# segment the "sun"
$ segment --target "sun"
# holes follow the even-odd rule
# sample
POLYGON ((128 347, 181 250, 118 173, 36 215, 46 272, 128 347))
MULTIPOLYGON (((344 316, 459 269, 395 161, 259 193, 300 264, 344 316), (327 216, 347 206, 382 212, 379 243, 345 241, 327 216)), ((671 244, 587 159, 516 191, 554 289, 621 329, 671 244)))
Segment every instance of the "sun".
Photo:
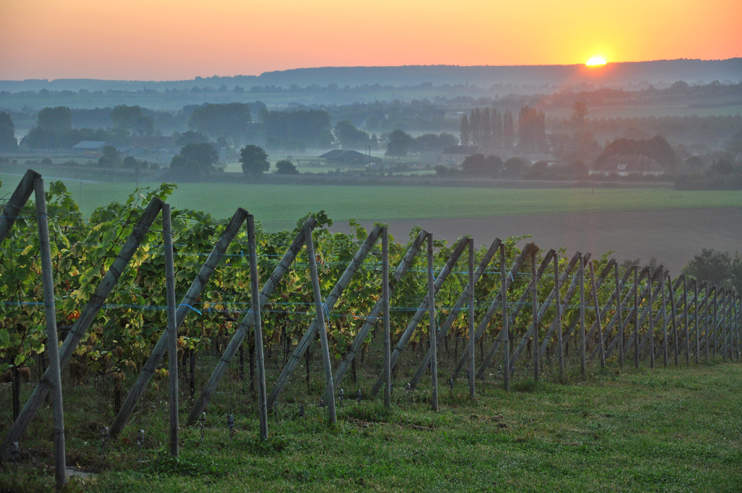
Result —
POLYGON ((607 62, 604 58, 596 56, 588 60, 586 63, 587 66, 599 66, 606 65, 607 62))

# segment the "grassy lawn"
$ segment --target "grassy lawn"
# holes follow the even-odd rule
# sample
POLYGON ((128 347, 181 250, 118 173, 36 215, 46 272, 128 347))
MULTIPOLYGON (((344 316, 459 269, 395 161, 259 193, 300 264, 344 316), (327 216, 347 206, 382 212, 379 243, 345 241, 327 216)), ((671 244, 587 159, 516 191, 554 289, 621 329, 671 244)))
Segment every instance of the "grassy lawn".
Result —
MULTIPOLYGON (((351 218, 368 221, 388 221, 402 219, 481 217, 527 214, 624 211, 687 208, 742 207, 742 191, 705 191, 681 192, 665 189, 585 189, 498 189, 457 187, 383 186, 315 186, 230 183, 222 184, 211 183, 203 184, 185 183, 180 185, 169 202, 175 207, 206 211, 219 218, 229 218, 237 207, 245 207, 270 230, 292 227, 306 213, 325 209, 336 222, 345 222, 351 218)), ((82 183, 67 179, 67 187, 87 215, 96 207, 112 202, 124 200, 135 188, 133 183, 82 183)), ((11 193, 21 177, 0 174, 0 197, 11 193)), ((144 186, 157 186, 151 182, 144 186)))
MULTIPOLYGON (((407 394, 398 390, 390 413, 375 399, 339 402, 338 424, 333 429, 326 424, 326 410, 315 406, 320 393, 321 368, 314 375, 313 395, 304 394, 303 375, 287 390, 269 424, 271 436, 266 444, 258 441, 254 398, 243 382, 224 382, 210 407, 202 445, 198 427, 181 429, 181 461, 167 458, 167 403, 162 382, 160 391, 151 391, 121 439, 111 444, 106 459, 101 458, 100 427, 112 419, 108 390, 102 382, 66 389, 68 466, 78 465, 99 474, 74 482, 70 491, 382 491, 675 491, 734 492, 742 490, 742 365, 735 363, 713 363, 686 368, 593 371, 585 378, 570 374, 561 384, 553 374, 537 385, 528 380, 517 382, 509 394, 491 380, 479 384, 476 402, 469 402, 463 379, 451 393, 444 384, 440 412, 429 411, 427 388, 407 394), (135 435, 140 426, 148 431, 140 463, 135 435), (235 413, 237 434, 229 441, 225 414, 235 413), (91 390, 104 397, 90 400, 91 390), (300 417, 299 405, 306 409, 300 417)), ((0 491, 51 491, 53 476, 51 465, 51 411, 45 407, 24 437, 24 465, 0 471, 0 491)), ((357 386, 367 391, 374 380, 360 377, 357 386)), ((3 410, 9 398, 9 389, 2 391, 3 410)), ((346 384, 346 396, 355 390, 349 380, 346 384)))

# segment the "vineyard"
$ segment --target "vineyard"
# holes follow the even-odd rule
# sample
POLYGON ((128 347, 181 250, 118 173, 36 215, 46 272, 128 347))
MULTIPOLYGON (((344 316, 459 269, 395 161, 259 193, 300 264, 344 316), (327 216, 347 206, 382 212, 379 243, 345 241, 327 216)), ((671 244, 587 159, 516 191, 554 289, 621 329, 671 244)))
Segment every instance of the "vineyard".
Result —
POLYGON ((438 411, 440 389, 464 388, 470 400, 492 386, 503 389, 590 368, 680 366, 740 358, 742 330, 739 294, 683 275, 673 278, 663 266, 620 265, 607 255, 595 259, 589 253, 548 250, 533 243, 517 248, 524 238, 508 238, 477 248, 467 236, 450 245, 417 228, 406 239, 392 238, 381 223, 369 231, 351 220, 352 234, 330 233, 331 220, 323 210, 301 217, 293 230, 269 233, 247 211, 240 209, 227 221, 194 210, 170 209, 167 201, 175 185, 138 190, 123 203, 110 203, 85 219, 61 182, 52 182, 45 193, 42 176, 28 170, 0 217, 0 374, 12 389, 12 409, 2 411, 13 426, 3 426, 2 462, 17 461, 26 431, 50 394, 52 399, 58 487, 65 483, 65 431, 61 389, 94 384, 98 399, 107 401, 108 416, 96 416, 106 444, 122 437, 145 444, 143 421, 158 399, 168 401, 167 451, 178 456, 183 424, 203 428, 207 415, 229 415, 231 433, 237 413, 257 424, 259 440, 270 440, 270 416, 285 408, 303 414, 319 408, 330 425, 338 422, 336 407, 349 400, 378 402, 388 409, 418 400, 438 411), (34 391, 24 394, 24 384, 33 382, 34 391))

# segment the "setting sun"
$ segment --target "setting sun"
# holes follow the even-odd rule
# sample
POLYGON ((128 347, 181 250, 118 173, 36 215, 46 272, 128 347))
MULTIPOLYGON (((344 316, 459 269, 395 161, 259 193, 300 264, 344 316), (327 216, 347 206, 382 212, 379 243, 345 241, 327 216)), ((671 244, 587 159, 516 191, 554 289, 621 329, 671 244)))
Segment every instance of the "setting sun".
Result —
POLYGON ((588 66, 601 66, 606 64, 606 60, 604 58, 600 57, 594 57, 590 59, 586 62, 587 67, 588 66))

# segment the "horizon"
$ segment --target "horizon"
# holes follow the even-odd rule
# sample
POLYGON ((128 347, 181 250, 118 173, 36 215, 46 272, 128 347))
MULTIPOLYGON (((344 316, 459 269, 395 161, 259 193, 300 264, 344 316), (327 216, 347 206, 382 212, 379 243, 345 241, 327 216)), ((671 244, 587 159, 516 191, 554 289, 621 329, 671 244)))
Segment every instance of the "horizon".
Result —
POLYGON ((155 81, 190 80, 202 74, 224 74, 219 78, 307 68, 348 67, 455 66, 525 66, 580 65, 595 56, 613 63, 686 59, 721 60, 739 57, 742 34, 735 24, 742 15, 742 5, 735 0, 711 0, 700 7, 691 0, 680 0, 671 6, 630 0, 617 5, 596 5, 586 0, 574 0, 557 6, 546 0, 533 0, 527 5, 494 5, 478 0, 464 2, 453 8, 445 2, 425 3, 418 0, 401 5, 383 0, 372 8, 328 0, 308 5, 279 1, 264 5, 245 5, 234 0, 219 0, 206 4, 170 0, 97 3, 90 0, 48 0, 38 3, 9 3, 0 7, 0 80, 46 79, 149 80, 155 81))

